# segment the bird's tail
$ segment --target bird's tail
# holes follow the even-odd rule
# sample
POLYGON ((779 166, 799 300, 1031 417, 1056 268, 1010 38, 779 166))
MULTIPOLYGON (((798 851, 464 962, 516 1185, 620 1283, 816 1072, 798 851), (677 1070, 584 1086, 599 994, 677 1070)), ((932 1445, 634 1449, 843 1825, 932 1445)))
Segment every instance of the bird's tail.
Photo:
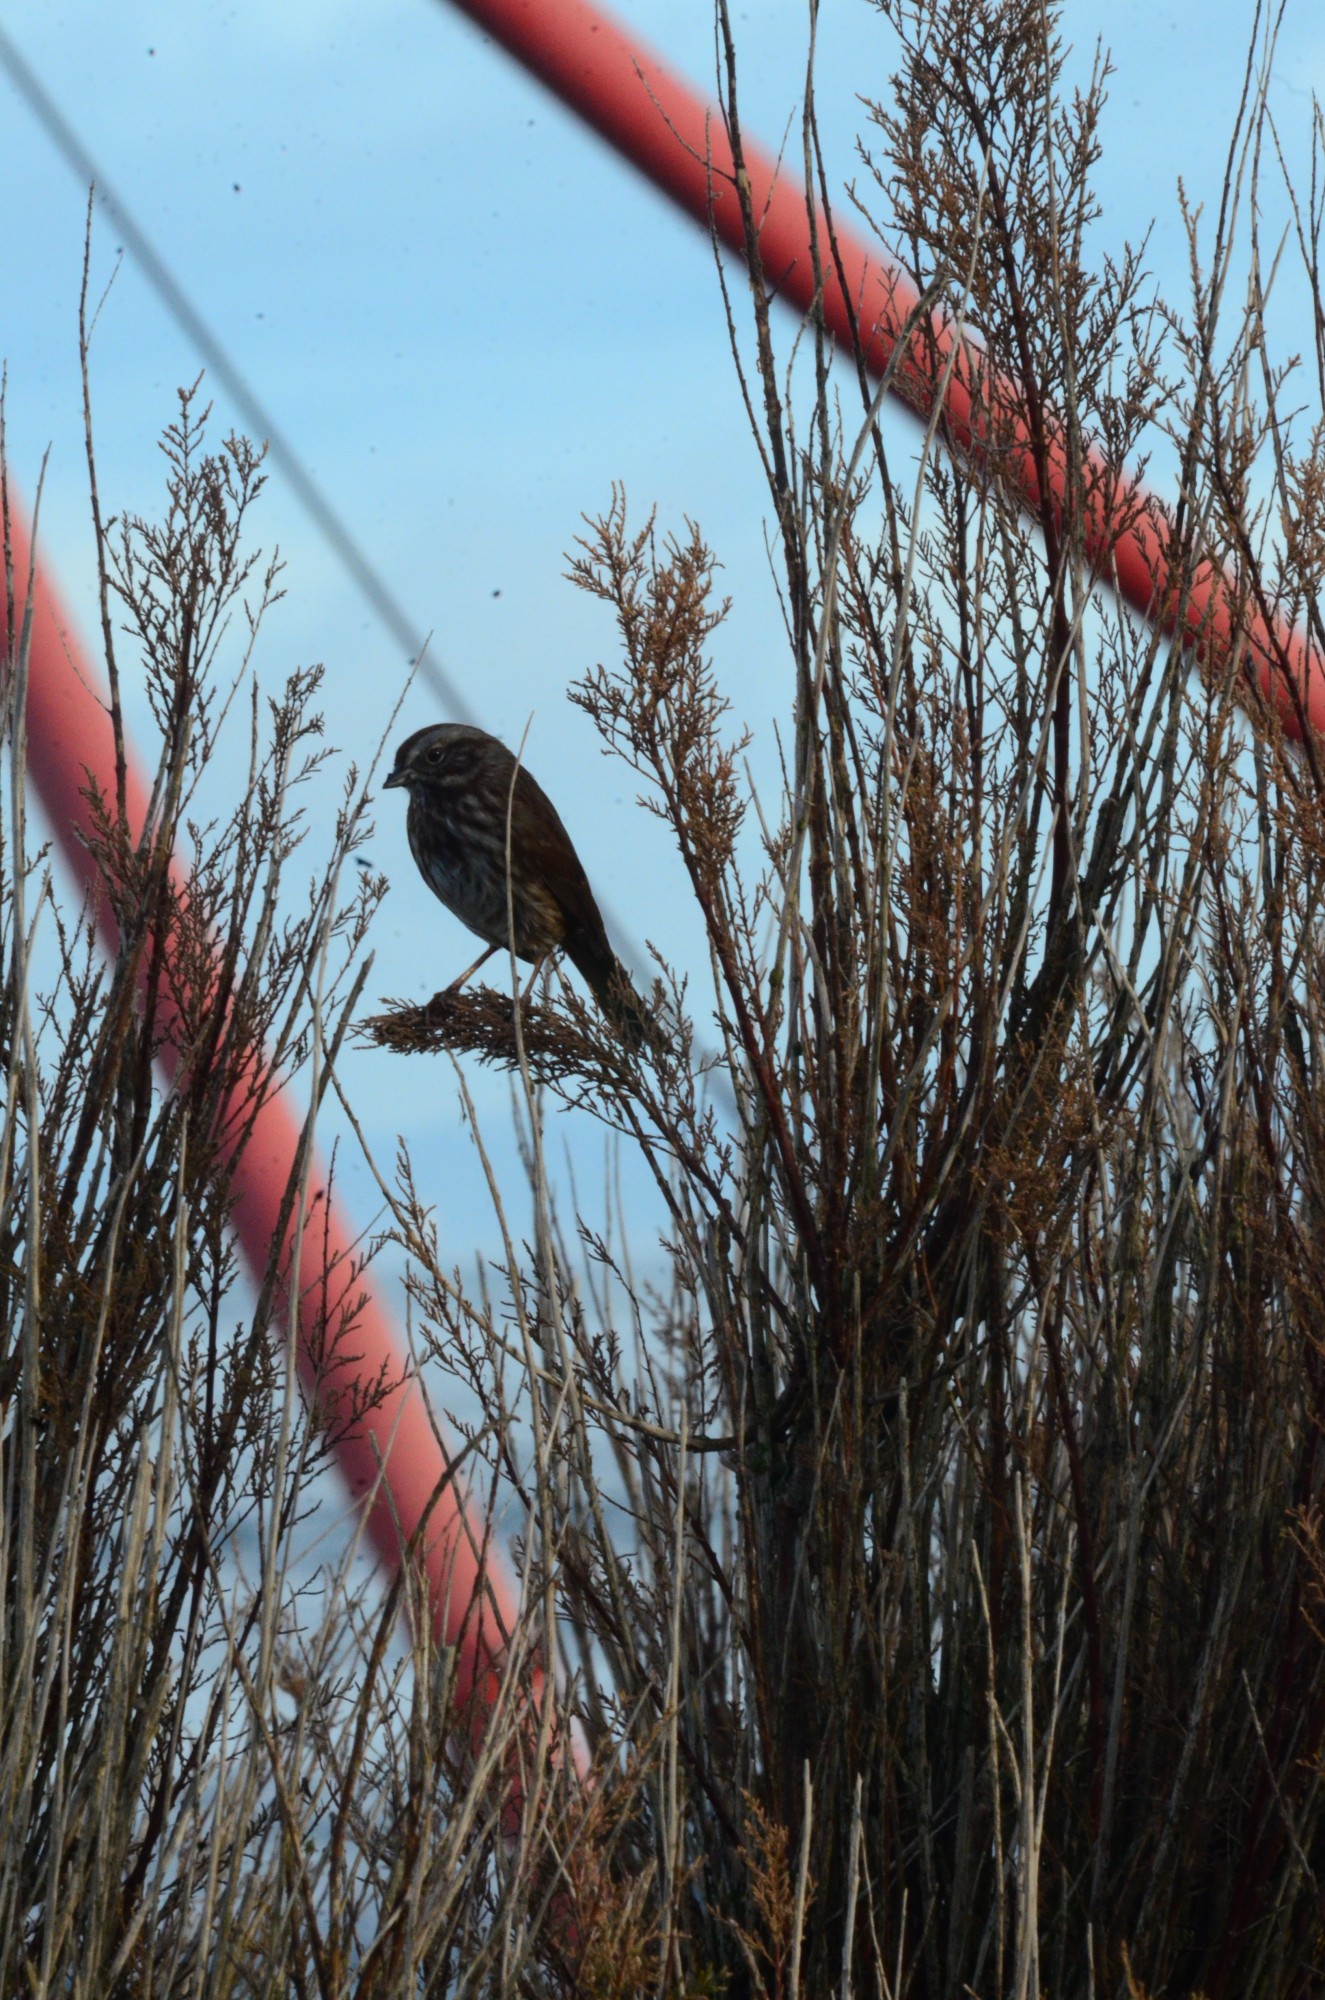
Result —
POLYGON ((647 1043, 654 1044, 658 1037, 658 1027, 653 1015, 636 989, 626 969, 609 950, 606 954, 574 959, 597 1003, 622 1039, 632 1051, 637 1051, 647 1043))

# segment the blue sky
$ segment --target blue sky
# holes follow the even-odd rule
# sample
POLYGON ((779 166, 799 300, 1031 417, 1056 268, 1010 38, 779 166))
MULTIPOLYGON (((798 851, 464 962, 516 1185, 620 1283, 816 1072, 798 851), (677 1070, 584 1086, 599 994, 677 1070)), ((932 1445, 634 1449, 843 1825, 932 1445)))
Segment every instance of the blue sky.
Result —
MULTIPOLYGON (((608 617, 563 581, 564 551, 619 480, 639 517, 656 504, 664 526, 697 517, 723 561, 734 612, 715 649, 736 713, 755 729, 754 769, 772 768, 771 719, 787 709, 788 675, 765 553, 766 495, 737 394, 707 241, 457 12, 438 0, 242 0, 226 8, 5 2, 2 23, 380 569, 484 723, 516 742, 529 724, 527 761, 560 805, 607 909, 706 979, 701 941, 674 855, 563 690, 613 646, 608 617)), ((1151 232, 1148 262, 1163 290, 1182 300, 1187 268, 1175 190, 1215 203, 1254 10, 1227 0, 1117 1, 1107 9, 1073 0, 1063 15, 1072 75, 1084 80, 1097 39, 1107 36, 1115 66, 1102 140, 1100 254, 1151 232)), ((91 553, 80 427, 76 316, 85 192, 0 75, 0 175, 10 195, 0 321, 13 475, 28 494, 49 444, 44 545, 89 636, 94 632, 91 553)), ((272 686, 296 663, 324 662, 327 738, 359 753, 375 741, 404 679, 405 663, 276 475, 254 529, 285 554, 287 597, 271 618, 258 666, 272 686)), ((92 365, 102 491, 106 506, 153 512, 162 488, 155 438, 198 361, 133 267, 125 263, 102 316, 92 365)), ((345 1078, 384 1161, 403 1132, 436 1199, 447 1252, 461 1260, 492 1231, 449 1066, 353 1052, 345 1078)), ((424 997, 470 959, 469 942, 413 874, 398 795, 381 799, 372 858, 392 879, 368 994, 424 997)), ((819 107, 835 179, 851 175, 861 96, 885 96, 893 57, 888 27, 864 0, 826 0, 820 26, 819 107)), ((737 5, 746 124, 774 147, 800 102, 806 39, 801 7, 737 5)), ((1270 105, 1305 185, 1313 90, 1325 85, 1325 34, 1315 5, 1290 4, 1270 87, 1270 105)), ((636 0, 617 11, 696 83, 711 90, 714 36, 708 0, 636 0)), ((582 1193, 601 1171, 602 1139, 588 1120, 559 1119, 553 1141, 573 1150, 582 1193)), ((485 1129, 504 1168, 512 1166, 505 1085, 475 1078, 485 1129)), ((426 686, 414 686, 395 736, 440 713, 426 686)), ((115 230, 98 222, 93 261, 103 281, 114 265, 115 230)), ((346 1197, 373 1221, 370 1179, 351 1168, 346 1197)), ((234 421, 218 393, 218 427, 234 421)))

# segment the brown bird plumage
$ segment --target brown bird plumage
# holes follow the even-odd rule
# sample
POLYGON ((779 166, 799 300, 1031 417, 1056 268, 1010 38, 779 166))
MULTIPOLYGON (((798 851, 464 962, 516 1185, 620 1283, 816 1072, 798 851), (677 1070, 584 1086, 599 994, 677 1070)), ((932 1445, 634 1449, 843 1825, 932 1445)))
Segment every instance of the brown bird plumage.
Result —
POLYGON ((420 729, 400 744, 386 786, 408 790, 407 832, 413 857, 426 882, 446 907, 489 946, 489 953, 511 945, 509 916, 513 915, 514 951, 521 960, 538 966, 551 952, 563 949, 628 1045, 638 1048, 648 1033, 649 1014, 612 949, 583 867, 559 815, 535 779, 496 737, 467 725, 439 724, 420 729), (508 815, 510 871, 508 900, 508 815))

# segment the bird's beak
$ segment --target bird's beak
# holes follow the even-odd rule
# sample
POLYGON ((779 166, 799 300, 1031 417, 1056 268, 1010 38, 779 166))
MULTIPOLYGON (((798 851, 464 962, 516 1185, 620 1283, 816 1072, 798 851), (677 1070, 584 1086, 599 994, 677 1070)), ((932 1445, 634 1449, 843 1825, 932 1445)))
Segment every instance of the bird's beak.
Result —
POLYGON ((383 789, 405 786, 406 780, 403 770, 393 769, 389 775, 383 780, 383 789))

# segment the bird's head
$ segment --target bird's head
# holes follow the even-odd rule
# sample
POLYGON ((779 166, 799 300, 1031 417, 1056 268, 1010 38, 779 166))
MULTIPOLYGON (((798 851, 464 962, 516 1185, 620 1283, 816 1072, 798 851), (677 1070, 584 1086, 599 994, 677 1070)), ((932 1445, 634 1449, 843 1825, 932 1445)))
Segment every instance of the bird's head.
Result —
POLYGON ((401 743, 396 752, 392 769, 383 782, 383 789, 403 787, 410 791, 452 774, 458 759, 471 761, 479 747, 488 740, 484 732, 465 725, 438 724, 426 726, 415 732, 401 743))

